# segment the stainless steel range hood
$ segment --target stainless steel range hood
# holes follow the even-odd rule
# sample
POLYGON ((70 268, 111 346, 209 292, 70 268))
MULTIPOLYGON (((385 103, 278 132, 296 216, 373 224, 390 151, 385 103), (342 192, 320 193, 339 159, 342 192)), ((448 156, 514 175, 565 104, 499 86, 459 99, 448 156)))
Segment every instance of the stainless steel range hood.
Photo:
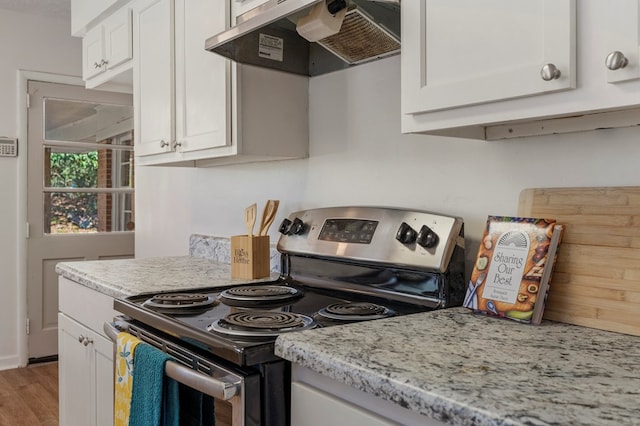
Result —
POLYGON ((235 27, 207 39, 205 45, 206 50, 220 54, 237 62, 269 68, 302 75, 313 76, 345 68, 400 53, 400 0, 271 0, 239 16, 235 27))

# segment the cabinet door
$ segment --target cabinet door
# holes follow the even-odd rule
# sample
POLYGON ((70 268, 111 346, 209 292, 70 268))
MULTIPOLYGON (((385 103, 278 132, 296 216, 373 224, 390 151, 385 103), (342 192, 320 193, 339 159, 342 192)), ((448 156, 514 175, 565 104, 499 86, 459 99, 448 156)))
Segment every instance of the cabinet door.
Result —
POLYGON ((113 425, 113 343, 105 338, 60 312, 58 316, 59 326, 59 412, 61 425, 72 426, 113 425))
POLYGON ((575 88, 575 0, 543 0, 539 1, 519 0, 421 0, 402 3, 403 22, 402 31, 402 107, 405 114, 439 110, 575 88), (547 80, 541 77, 541 68, 550 63, 561 72, 547 80))
POLYGON ((612 83, 640 79, 640 0, 617 0, 613 8, 611 4, 606 9, 604 19, 604 27, 606 43, 606 49, 602 53, 604 57, 603 61, 607 67, 607 82, 612 83), (618 59, 612 55, 620 55, 618 59))
POLYGON ((62 314, 58 314, 59 346, 59 412, 61 425, 89 425, 91 416, 91 364, 88 352, 78 341, 79 336, 85 333, 86 328, 62 314))
POLYGON ((94 405, 95 407, 95 424, 102 426, 113 426, 114 400, 114 378, 115 374, 114 367, 114 343, 110 340, 98 334, 93 335, 92 359, 94 366, 93 371, 95 395, 94 405))
POLYGON ((213 34, 226 29, 229 21, 229 2, 217 0, 176 0, 176 61, 176 130, 177 152, 189 152, 229 145, 231 141, 230 122, 230 62, 222 56, 206 51, 203 46, 204 40, 213 34))
POLYGON ((313 426, 336 425, 340 424, 354 426, 392 426, 398 424, 345 401, 302 383, 293 382, 291 386, 292 390, 291 395, 291 426, 313 426))
POLYGON ((104 40, 103 26, 98 26, 87 33, 85 37, 82 39, 83 57, 83 78, 85 81, 97 75, 106 71, 105 61, 104 40))
POLYGON ((127 61, 131 60, 133 56, 132 31, 132 13, 130 8, 126 7, 117 12, 104 22, 104 35, 105 53, 107 60, 107 68, 112 69, 127 61))
POLYGON ((174 74, 173 59, 174 55, 173 16, 174 5, 173 0, 141 0, 134 5, 134 75, 134 101, 136 129, 136 156, 142 156, 172 151, 174 142, 174 74))

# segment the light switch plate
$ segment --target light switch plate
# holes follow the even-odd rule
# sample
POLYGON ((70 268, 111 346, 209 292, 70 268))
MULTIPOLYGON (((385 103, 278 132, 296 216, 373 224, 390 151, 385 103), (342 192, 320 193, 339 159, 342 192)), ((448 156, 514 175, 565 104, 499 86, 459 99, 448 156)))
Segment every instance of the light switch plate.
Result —
POLYGON ((6 138, 0 137, 0 156, 7 157, 13 157, 17 156, 17 139, 6 138))

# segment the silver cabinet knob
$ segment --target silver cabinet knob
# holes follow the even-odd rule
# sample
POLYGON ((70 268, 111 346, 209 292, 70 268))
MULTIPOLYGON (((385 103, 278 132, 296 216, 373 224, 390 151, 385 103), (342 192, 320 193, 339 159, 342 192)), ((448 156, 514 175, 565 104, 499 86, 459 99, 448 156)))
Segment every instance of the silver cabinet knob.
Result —
POLYGON ((606 67, 610 70, 616 70, 624 68, 628 65, 628 60, 621 51, 613 51, 606 56, 605 63, 606 67))
POLYGON ((90 338, 83 335, 79 335, 78 340, 78 342, 83 344, 84 346, 88 346, 88 345, 93 343, 93 340, 90 338))
POLYGON ((94 62, 94 64, 93 64, 95 69, 101 68, 109 63, 108 62, 108 61, 104 59, 100 59, 102 60, 98 63, 99 62, 94 62))
POLYGON ((163 148, 170 145, 170 143, 163 140, 161 140, 160 143, 161 148, 163 148))
POLYGON ((174 145, 174 149, 178 149, 177 148, 182 146, 183 145, 182 142, 175 141, 173 147, 174 145))
POLYGON ((545 81, 550 81, 558 79, 561 77, 561 72, 555 65, 550 63, 551 64, 545 64, 542 68, 540 74, 541 74, 541 78, 545 81))

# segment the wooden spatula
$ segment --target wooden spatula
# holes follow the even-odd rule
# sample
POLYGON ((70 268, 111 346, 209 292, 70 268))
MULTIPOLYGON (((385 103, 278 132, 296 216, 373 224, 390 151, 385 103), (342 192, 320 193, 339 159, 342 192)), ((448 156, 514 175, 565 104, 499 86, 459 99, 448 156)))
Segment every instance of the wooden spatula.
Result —
POLYGON ((257 204, 255 203, 245 209, 245 222, 247 229, 248 236, 251 237, 253 236, 253 229, 256 221, 257 211, 257 204))
POLYGON ((274 220, 277 211, 279 206, 279 200, 268 200, 264 208, 262 218, 261 224, 259 232, 259 235, 266 236, 268 232, 270 226, 274 220))

